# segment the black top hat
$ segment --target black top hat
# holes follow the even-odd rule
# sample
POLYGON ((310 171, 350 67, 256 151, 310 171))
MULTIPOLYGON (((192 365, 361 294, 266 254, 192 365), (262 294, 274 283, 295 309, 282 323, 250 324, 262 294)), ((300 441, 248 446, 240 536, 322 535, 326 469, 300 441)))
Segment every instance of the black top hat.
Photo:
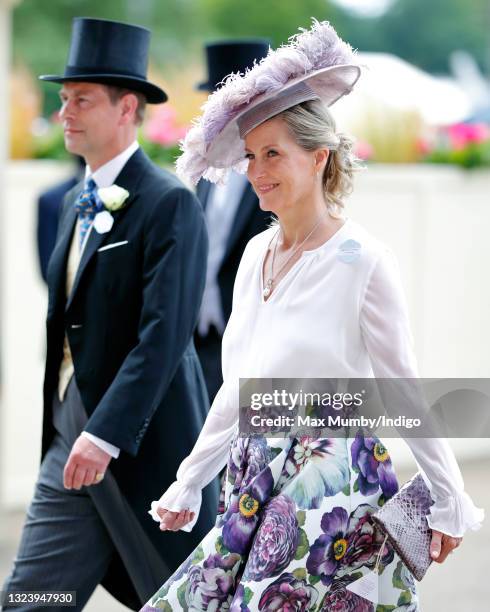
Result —
POLYGON ((64 75, 41 75, 39 79, 60 83, 67 81, 75 81, 94 82, 122 87, 143 93, 149 103, 159 103, 167 101, 167 96, 163 90, 146 79, 150 38, 150 31, 142 27, 113 21, 88 18, 74 18, 70 49, 64 75))
POLYGON ((231 73, 239 72, 243 73, 247 68, 251 68, 256 60, 258 61, 267 55, 271 41, 267 39, 259 38, 254 39, 234 40, 228 40, 218 41, 206 44, 206 52, 208 72, 208 80, 197 85, 197 89, 207 91, 211 91, 215 90, 225 77, 231 73))

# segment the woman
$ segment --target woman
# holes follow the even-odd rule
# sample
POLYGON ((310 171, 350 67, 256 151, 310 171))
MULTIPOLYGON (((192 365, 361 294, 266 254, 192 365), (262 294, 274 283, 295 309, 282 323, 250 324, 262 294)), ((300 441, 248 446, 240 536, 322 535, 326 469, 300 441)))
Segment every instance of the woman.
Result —
MULTIPOLYGON (((350 139, 338 133, 327 107, 351 89, 359 74, 351 51, 328 24, 314 23, 313 28, 292 40, 289 46, 274 52, 244 76, 231 78, 208 102, 200 123, 187 137, 179 167, 195 180, 203 173, 212 178, 246 157, 248 177, 259 197, 261 207, 276 214, 279 223, 249 241, 236 277, 232 314, 223 339, 223 383, 193 451, 180 466, 176 481, 151 508, 162 530, 191 530, 199 511, 201 490, 227 462, 227 473, 216 525, 196 550, 142 610, 200 610, 339 610, 374 611, 377 603, 391 609, 419 610, 414 578, 374 526, 369 516, 397 491, 398 485, 388 452, 381 441, 360 430, 346 437, 246 438, 237 436, 239 378, 322 378, 417 377, 417 373, 403 293, 392 253, 342 212, 344 198, 350 190, 356 163, 350 139), (378 598, 362 598, 347 588, 379 563, 378 598)), ((477 528, 483 516, 463 490, 463 482, 452 452, 444 440, 410 439, 409 444, 432 489, 434 501, 429 519, 433 531, 432 556, 441 563, 459 544, 466 528, 477 528)))

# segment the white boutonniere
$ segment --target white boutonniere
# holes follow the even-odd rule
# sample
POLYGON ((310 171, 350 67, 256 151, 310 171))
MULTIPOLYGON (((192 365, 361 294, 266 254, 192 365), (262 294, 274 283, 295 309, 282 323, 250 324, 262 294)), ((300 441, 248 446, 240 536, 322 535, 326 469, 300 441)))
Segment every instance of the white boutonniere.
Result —
POLYGON ((126 189, 122 188, 115 184, 111 185, 113 186, 97 189, 98 196, 108 211, 114 212, 122 208, 130 194, 126 189))
POLYGON ((98 213, 94 219, 94 229, 100 234, 106 233, 110 231, 114 223, 114 219, 111 213, 121 209, 130 194, 126 189, 122 188, 115 184, 111 185, 113 186, 98 189, 97 194, 101 202, 104 204, 105 210, 98 213))

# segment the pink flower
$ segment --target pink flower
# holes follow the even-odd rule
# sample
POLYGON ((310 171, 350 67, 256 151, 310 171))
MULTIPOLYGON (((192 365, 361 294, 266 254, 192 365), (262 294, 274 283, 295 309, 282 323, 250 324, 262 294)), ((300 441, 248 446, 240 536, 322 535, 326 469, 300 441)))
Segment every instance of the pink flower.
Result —
POLYGON ((178 125, 176 119, 176 111, 169 105, 167 104, 157 109, 153 112, 151 118, 145 123, 145 136, 152 142, 165 146, 174 145, 184 138, 187 131, 187 127, 178 125))
POLYGON ((355 153, 357 157, 363 160, 368 160, 372 158, 374 152, 372 147, 368 142, 358 141, 355 146, 355 153))
POLYGON ((432 143, 430 143, 428 139, 420 137, 416 142, 416 147, 417 151, 420 155, 424 156, 432 152, 433 148, 434 148, 432 143))
POLYGON ((490 137, 490 128, 485 124, 467 124, 461 123, 450 126, 447 130, 452 147, 458 150, 462 149, 471 143, 479 143, 485 141, 490 137))

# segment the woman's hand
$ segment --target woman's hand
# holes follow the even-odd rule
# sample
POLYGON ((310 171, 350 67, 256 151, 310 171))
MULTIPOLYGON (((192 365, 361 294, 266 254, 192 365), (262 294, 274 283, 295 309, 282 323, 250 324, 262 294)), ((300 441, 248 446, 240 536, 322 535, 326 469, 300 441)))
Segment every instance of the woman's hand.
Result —
POLYGON ((187 509, 179 512, 172 512, 163 508, 158 508, 157 513, 160 518, 160 530, 164 531, 166 530, 177 531, 194 519, 195 513, 187 509))
POLYGON ((453 550, 459 546, 463 538, 453 537, 436 530, 432 530, 432 538, 430 546, 430 555, 433 560, 439 563, 443 563, 447 557, 453 550))

